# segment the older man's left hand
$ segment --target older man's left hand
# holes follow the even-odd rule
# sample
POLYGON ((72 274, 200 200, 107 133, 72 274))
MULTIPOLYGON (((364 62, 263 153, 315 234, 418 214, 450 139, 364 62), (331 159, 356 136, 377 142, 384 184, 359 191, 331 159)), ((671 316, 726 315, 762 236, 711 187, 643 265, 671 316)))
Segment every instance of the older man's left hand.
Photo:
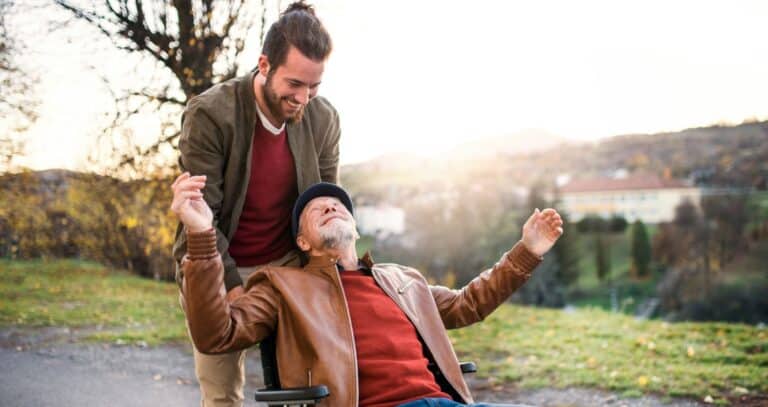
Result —
POLYGON ((553 208, 548 208, 541 211, 537 208, 523 226, 522 239, 523 243, 529 251, 538 256, 542 256, 550 250, 563 233, 563 222, 560 215, 553 208))

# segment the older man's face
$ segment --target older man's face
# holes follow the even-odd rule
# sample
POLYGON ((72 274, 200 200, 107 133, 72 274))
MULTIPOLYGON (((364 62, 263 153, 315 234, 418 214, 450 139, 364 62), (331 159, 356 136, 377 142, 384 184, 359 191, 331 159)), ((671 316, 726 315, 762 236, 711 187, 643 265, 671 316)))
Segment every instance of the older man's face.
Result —
POLYGON ((300 217, 299 234, 304 237, 312 249, 318 250, 329 249, 337 250, 346 247, 354 242, 359 236, 356 229, 356 222, 344 205, 337 198, 329 197, 318 197, 309 202, 305 207, 300 217))

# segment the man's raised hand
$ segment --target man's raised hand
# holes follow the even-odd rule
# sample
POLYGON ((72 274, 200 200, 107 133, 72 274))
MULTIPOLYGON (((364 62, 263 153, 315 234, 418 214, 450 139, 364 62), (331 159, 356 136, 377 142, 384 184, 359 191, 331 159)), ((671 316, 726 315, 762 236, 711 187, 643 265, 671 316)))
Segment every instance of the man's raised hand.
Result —
POLYGON ((201 191, 205 185, 206 178, 204 175, 200 176, 191 176, 187 171, 178 177, 174 182, 171 187, 173 191, 173 200, 171 206, 171 210, 178 216, 180 220, 186 227, 189 232, 201 232, 210 229, 212 225, 213 213, 207 204, 203 199, 203 194, 201 191))
POLYGON ((523 243, 529 251, 538 256, 542 256, 551 249, 560 236, 563 234, 563 221, 555 209, 548 208, 540 212, 538 207, 525 223, 523 227, 522 238, 523 243))

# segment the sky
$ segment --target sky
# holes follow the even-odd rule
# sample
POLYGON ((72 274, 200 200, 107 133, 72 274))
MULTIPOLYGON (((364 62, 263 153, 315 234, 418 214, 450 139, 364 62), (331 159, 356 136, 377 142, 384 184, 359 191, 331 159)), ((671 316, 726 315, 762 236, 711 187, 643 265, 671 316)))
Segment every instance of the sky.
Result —
MULTIPOLYGON (((312 3, 334 39, 334 50, 328 63, 320 90, 339 110, 342 129, 341 164, 364 161, 383 154, 405 152, 433 157, 458 145, 483 138, 511 137, 528 130, 545 131, 566 139, 591 141, 619 134, 660 132, 721 123, 739 123, 746 119, 768 119, 768 1, 493 1, 319 0, 312 3)), ((132 59, 109 49, 92 30, 75 27, 72 32, 55 34, 32 44, 24 57, 25 63, 42 67, 38 90, 41 101, 39 121, 27 132, 27 156, 20 162, 34 169, 55 168, 86 169, 85 157, 111 107, 111 96, 99 73, 130 83, 143 68, 132 59)), ((139 140, 152 140, 159 128, 149 117, 132 128, 139 140)), ((20 23, 25 30, 39 30, 31 16, 28 22, 20 23)))

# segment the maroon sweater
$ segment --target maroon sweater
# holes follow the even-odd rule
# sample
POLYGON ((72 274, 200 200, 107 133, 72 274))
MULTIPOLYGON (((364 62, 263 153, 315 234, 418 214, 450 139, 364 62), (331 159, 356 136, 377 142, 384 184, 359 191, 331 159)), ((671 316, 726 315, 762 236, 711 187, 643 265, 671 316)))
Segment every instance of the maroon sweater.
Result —
POLYGON ((359 405, 365 407, 396 406, 405 402, 427 397, 451 398, 448 394, 442 392, 433 375, 427 367, 428 361, 424 354, 421 342, 414 327, 406 315, 396 304, 376 283, 373 277, 365 271, 342 271, 340 275, 348 305, 353 329, 358 365, 359 395, 359 405))
POLYGON ((272 134, 259 122, 256 127, 253 139, 250 176, 244 207, 234 236, 230 243, 229 252, 239 268, 265 264, 281 257, 294 247, 290 229, 291 209, 298 195, 295 163, 288 144, 285 128, 279 135, 272 134))

